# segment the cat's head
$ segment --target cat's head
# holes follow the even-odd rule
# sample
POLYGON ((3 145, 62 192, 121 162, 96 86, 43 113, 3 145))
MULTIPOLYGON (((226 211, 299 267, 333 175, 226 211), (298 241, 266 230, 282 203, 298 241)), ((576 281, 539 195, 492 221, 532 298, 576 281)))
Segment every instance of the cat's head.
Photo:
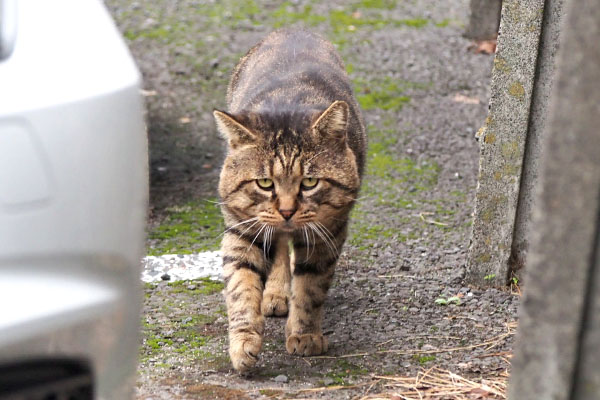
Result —
POLYGON ((276 230, 289 232, 299 230, 308 224, 317 222, 329 226, 341 218, 345 218, 357 196, 360 180, 355 156, 348 146, 349 106, 343 101, 336 101, 324 111, 314 110, 230 114, 219 111, 214 112, 218 129, 228 142, 228 151, 220 177, 219 192, 229 217, 238 222, 255 218, 255 227, 270 226, 276 230))

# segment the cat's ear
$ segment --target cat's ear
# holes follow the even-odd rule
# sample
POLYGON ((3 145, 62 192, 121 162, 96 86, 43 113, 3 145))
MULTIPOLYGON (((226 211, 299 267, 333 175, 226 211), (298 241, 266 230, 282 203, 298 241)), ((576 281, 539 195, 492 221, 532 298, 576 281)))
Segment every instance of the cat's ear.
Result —
POLYGON ((347 135, 347 130, 349 114, 349 105, 344 101, 339 101, 339 100, 332 103, 318 118, 312 125, 313 131, 319 135, 322 139, 333 140, 341 144, 345 142, 347 135))
POLYGON ((231 115, 225 112, 214 109, 213 113, 218 130, 223 137, 228 140, 229 146, 233 149, 235 149, 242 146, 255 144, 257 140, 257 136, 252 132, 240 123, 231 115))

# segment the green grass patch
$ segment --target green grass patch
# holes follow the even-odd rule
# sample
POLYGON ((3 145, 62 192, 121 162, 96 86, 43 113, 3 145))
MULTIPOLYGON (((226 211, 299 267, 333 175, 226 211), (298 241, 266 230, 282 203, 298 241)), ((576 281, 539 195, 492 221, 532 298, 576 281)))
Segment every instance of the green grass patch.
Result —
POLYGON ((146 340, 146 346, 151 349, 153 350, 157 350, 161 348, 162 346, 166 345, 170 345, 174 344, 172 340, 168 338, 164 338, 154 335, 150 335, 146 340))
POLYGON ((443 20, 435 23, 436 28, 437 27, 446 27, 450 24, 450 20, 449 19, 445 19, 443 20))
MULTIPOLYGON (((401 19, 397 20, 384 18, 380 15, 372 15, 369 17, 364 17, 360 14, 347 10, 331 10, 329 13, 329 23, 334 33, 352 32, 361 27, 369 27, 373 29, 382 29, 391 26, 399 27, 404 26, 415 28, 421 28, 428 24, 428 20, 423 18, 401 19)), ((373 4, 378 3, 383 5, 384 2, 373 1, 373 4)), ((369 7, 373 8, 377 7, 369 7)))
POLYGON ((219 245, 218 236, 224 231, 224 225, 220 210, 217 204, 209 201, 201 201, 199 202, 192 202, 185 205, 168 208, 166 217, 161 221, 160 225, 151 230, 148 234, 152 246, 148 251, 148 255, 157 255, 170 253, 185 254, 218 249, 219 245))
POLYGON ((364 221, 364 213, 358 208, 355 209, 351 218, 352 224, 350 231, 349 243, 356 247, 362 251, 367 250, 374 241, 382 240, 388 238, 392 238, 395 234, 398 238, 398 241, 405 241, 407 237, 399 233, 397 229, 380 224, 373 224, 364 221))
POLYGON ((410 102, 411 98, 404 93, 409 89, 424 89, 429 85, 404 81, 397 79, 393 79, 389 77, 381 79, 372 79, 368 81, 363 79, 353 79, 357 99, 361 106, 365 110, 377 109, 386 110, 397 111, 401 110, 403 106, 410 102))
POLYGON ((396 95, 387 91, 376 91, 366 94, 358 95, 357 99, 363 109, 368 110, 379 108, 385 110, 398 110, 410 101, 410 96, 396 95))
POLYGON ((390 10, 395 8, 396 6, 396 0, 362 0, 355 4, 359 7, 363 8, 382 9, 386 9, 390 10))
POLYGON ((199 12, 203 12, 210 17, 215 24, 223 24, 233 26, 240 21, 245 20, 252 20, 260 14, 261 10, 258 4, 253 0, 221 0, 213 2, 209 2, 199 7, 199 12))
POLYGON ((421 18, 414 18, 412 19, 406 19, 398 20, 394 21, 394 24, 398 26, 406 26, 416 28, 421 28, 427 25, 429 21, 427 19, 421 18))
POLYGON ((159 26, 147 30, 137 31, 129 30, 124 33, 124 36, 128 39, 132 41, 141 38, 145 38, 153 40, 165 40, 169 38, 171 34, 171 30, 164 26, 159 26))
POLYGON ((288 1, 286 1, 279 6, 276 10, 272 12, 271 17, 274 19, 273 26, 277 28, 288 26, 298 22, 302 22, 309 26, 315 26, 326 21, 328 19, 324 16, 313 13, 312 5, 308 4, 303 7, 300 11, 294 11, 294 7, 292 3, 288 1))
POLYGON ((355 364, 349 362, 345 360, 338 360, 334 366, 332 371, 326 373, 326 376, 332 379, 334 381, 329 385, 335 385, 346 386, 352 383, 350 380, 355 378, 359 376, 367 374, 369 371, 365 368, 355 364))
POLYGON ((373 176, 381 178, 391 179, 393 184, 407 183, 411 185, 412 192, 431 189, 437 182, 439 171, 439 166, 432 162, 423 161, 419 163, 411 158, 397 158, 386 152, 369 151, 367 163, 367 174, 373 176))
POLYGON ((429 362, 436 360, 436 357, 432 355, 427 356, 423 356, 415 355, 413 357, 420 365, 424 365, 428 363, 429 362))

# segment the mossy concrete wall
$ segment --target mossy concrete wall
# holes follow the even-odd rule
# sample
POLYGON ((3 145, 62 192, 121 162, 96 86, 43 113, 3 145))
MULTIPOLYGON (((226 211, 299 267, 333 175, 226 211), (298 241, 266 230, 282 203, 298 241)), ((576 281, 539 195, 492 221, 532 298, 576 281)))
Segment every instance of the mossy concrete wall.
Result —
POLYGON ((525 263, 527 245, 527 235, 531 211, 532 188, 537 176, 537 160, 540 155, 539 137, 545 126, 547 104, 552 87, 554 59, 559 40, 559 30, 562 13, 562 0, 503 0, 502 15, 497 51, 493 66, 489 112, 484 125, 477 134, 480 144, 480 162, 472 238, 469 254, 467 279, 473 284, 486 285, 505 285, 525 263))
POLYGON ((563 35, 557 68, 558 72, 550 112, 548 128, 542 142, 544 151, 540 164, 540 178, 535 200, 531 233, 531 248, 526 274, 527 282, 525 286, 512 367, 509 399, 514 400, 588 400, 600 398, 600 133, 600 40, 600 2, 585 0, 567 0, 563 35))
POLYGON ((549 104, 555 73, 556 55, 559 47, 561 22, 563 14, 563 0, 545 0, 544 14, 536 67, 536 77, 533 88, 528 127, 517 209, 509 263, 510 273, 520 277, 521 269, 525 266, 527 253, 529 247, 530 223, 532 211, 534 186, 538 179, 539 163, 541 156, 541 141, 549 116, 549 104))
POLYGON ((470 16, 469 23, 465 32, 465 36, 472 39, 483 40, 493 39, 497 36, 500 20, 502 0, 470 0, 470 16))

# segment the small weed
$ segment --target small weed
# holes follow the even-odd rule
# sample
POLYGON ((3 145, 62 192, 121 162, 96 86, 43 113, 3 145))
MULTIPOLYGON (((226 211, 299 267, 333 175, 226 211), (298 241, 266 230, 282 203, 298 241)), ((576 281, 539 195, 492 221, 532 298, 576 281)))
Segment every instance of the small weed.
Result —
POLYGON ((424 356, 414 355, 413 358, 418 361, 420 365, 423 365, 429 362, 436 360, 436 357, 432 355, 426 356, 424 356))
POLYGON ((452 304, 459 305, 460 303, 460 298, 457 296, 453 296, 448 298, 441 297, 435 300, 435 304, 444 306, 447 305, 452 304))
POLYGON ((490 274, 485 276, 484 275, 484 280, 489 281, 494 280, 496 278, 496 274, 490 274))

